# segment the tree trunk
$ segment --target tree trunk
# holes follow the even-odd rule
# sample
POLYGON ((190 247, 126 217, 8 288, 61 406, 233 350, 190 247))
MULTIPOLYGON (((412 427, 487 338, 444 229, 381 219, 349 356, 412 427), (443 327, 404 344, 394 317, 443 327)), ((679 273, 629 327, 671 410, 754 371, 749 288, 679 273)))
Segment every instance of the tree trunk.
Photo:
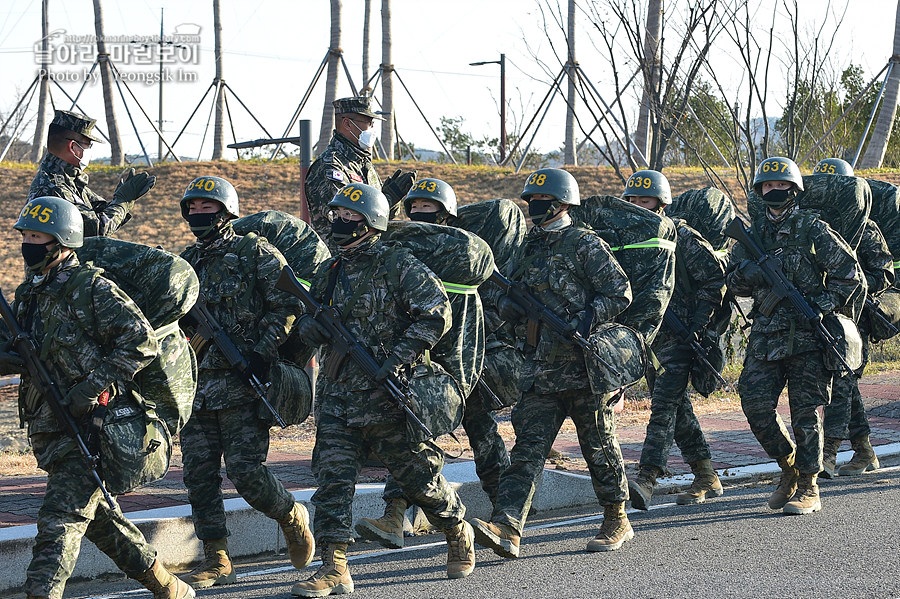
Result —
POLYGON ((334 123, 334 110, 332 102, 336 99, 338 84, 339 63, 342 51, 340 47, 341 43, 341 0, 330 0, 331 6, 331 22, 330 53, 327 66, 326 86, 322 118, 319 138, 316 148, 316 153, 322 152, 328 144, 331 137, 334 123))
POLYGON ((662 30, 663 0, 649 0, 644 46, 643 69, 644 87, 640 107, 638 122, 633 142, 643 155, 644 159, 634 153, 634 159, 638 164, 646 166, 650 158, 649 154, 652 140, 651 121, 651 114, 654 101, 658 93, 661 63, 659 53, 659 46, 662 30))
POLYGON ((880 168, 889 142, 896 113, 898 101, 898 88, 900 88, 900 1, 898 3, 895 19, 895 32, 893 42, 893 50, 891 59, 892 67, 885 88, 882 105, 868 146, 860 164, 859 168, 880 168))
POLYGON ((362 82, 363 88, 360 92, 367 95, 371 92, 367 84, 370 73, 370 29, 371 7, 371 0, 364 0, 364 7, 363 43, 362 52, 362 82))
POLYGON ((394 131, 393 86, 392 78, 393 68, 391 53, 391 23, 390 0, 382 0, 382 82, 382 111, 386 113, 386 120, 382 122, 381 142, 388 161, 393 160, 394 156, 394 149, 393 145, 394 131))
POLYGON ((93 0, 95 19, 95 31, 97 38, 98 66, 101 74, 102 88, 111 154, 110 165, 121 165, 123 161, 123 155, 118 127, 114 109, 112 87, 112 74, 105 45, 102 11, 100 0, 93 0))
POLYGON ((48 71, 49 67, 48 56, 48 37, 49 33, 48 16, 48 0, 42 0, 42 37, 41 41, 42 51, 42 60, 40 76, 39 101, 37 119, 31 154, 31 161, 37 163, 41 159, 45 143, 47 127, 46 123, 47 99, 49 91, 49 80, 48 71))
POLYGON ((215 79, 216 86, 215 105, 215 114, 212 159, 219 160, 223 158, 224 144, 224 98, 225 91, 223 75, 222 38, 222 28, 220 14, 220 0, 213 0, 214 20, 214 46, 216 74, 215 79))
POLYGON ((576 90, 575 81, 577 77, 575 55, 575 0, 568 0, 568 38, 567 42, 568 52, 566 67, 568 77, 567 104, 565 128, 564 165, 577 165, 577 158, 574 135, 574 109, 576 98, 576 90))

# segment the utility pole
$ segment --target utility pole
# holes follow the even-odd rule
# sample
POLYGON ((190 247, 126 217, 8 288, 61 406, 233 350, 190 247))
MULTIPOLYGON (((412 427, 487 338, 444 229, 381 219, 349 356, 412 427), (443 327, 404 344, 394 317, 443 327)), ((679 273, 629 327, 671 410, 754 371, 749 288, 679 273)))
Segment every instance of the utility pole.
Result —
POLYGON ((500 88, 500 146, 499 151, 500 157, 499 161, 501 164, 505 161, 506 155, 507 140, 506 123, 506 109, 505 76, 505 54, 501 53, 499 61, 484 61, 469 63, 472 66, 478 66, 490 64, 499 64, 501 81, 500 88))
POLYGON ((37 119, 31 154, 31 161, 35 163, 40 162, 43 149, 47 128, 45 120, 47 108, 47 100, 49 93, 49 73, 48 40, 49 31, 48 16, 48 0, 42 0, 42 32, 41 49, 42 60, 40 76, 39 103, 37 119))

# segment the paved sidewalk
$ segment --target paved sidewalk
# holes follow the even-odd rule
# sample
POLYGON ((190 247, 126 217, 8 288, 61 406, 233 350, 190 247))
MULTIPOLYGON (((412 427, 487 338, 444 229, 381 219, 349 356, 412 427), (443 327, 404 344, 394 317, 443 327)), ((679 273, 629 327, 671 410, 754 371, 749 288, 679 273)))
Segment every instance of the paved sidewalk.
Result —
MULTIPOLYGON (((771 462, 750 432, 738 402, 734 401, 733 408, 700 417, 701 425, 712 448, 714 468, 722 470, 771 462)), ((867 409, 872 430, 871 442, 876 446, 900 442, 900 372, 889 372, 864 378, 860 387, 867 409)), ((46 477, 0 477, 0 528, 34 524, 45 488, 46 477)), ((123 512, 128 512, 183 505, 188 502, 183 483, 180 462, 173 466, 167 476, 162 480, 119 498, 123 512)), ((270 452, 268 465, 290 491, 312 489, 316 485, 310 469, 310 455, 270 452)), ((572 422, 567 420, 554 446, 555 451, 546 467, 587 475, 572 422)), ((645 433, 644 424, 621 424, 618 429, 618 436, 629 471, 635 471, 645 433)), ((677 447, 673 447, 668 467, 672 475, 690 473, 689 467, 682 460, 677 447)), ((367 468, 363 473, 363 482, 380 481, 385 472, 377 468, 367 468)), ((227 477, 225 481, 225 499, 238 497, 227 477)), ((790 422, 785 395, 779 408, 786 423, 790 422)), ((850 449, 846 441, 841 450, 850 449)), ((507 415, 504 424, 509 427, 507 415)))

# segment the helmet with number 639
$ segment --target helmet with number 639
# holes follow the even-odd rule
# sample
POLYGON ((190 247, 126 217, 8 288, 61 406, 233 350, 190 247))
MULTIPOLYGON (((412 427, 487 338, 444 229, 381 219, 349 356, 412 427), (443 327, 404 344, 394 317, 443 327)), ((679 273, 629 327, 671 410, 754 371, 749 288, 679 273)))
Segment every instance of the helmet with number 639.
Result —
POLYGON ((422 199, 435 201, 443 207, 446 212, 453 216, 457 216, 457 199, 455 193, 450 185, 440 179, 432 178, 426 178, 416 181, 404 199, 404 207, 407 215, 409 215, 413 199, 422 199))
POLYGON ((799 168, 793 160, 783 157, 772 157, 764 160, 758 167, 753 183, 753 189, 759 196, 763 195, 761 191, 763 182, 776 181, 785 181, 795 184, 799 191, 803 191, 804 187, 802 175, 799 168))
POLYGON ((626 182, 625 189, 623 193, 623 197, 634 196, 653 197, 658 199, 661 204, 668 205, 672 204, 672 199, 670 185, 666 177, 661 172, 653 170, 641 170, 632 174, 626 182))
POLYGON ((61 198, 45 196, 32 199, 23 208, 14 226, 16 230, 22 231, 29 230, 48 234, 55 238, 62 246, 70 248, 80 248, 83 244, 83 233, 84 225, 82 216, 76 206, 67 200, 61 198))
POLYGON ((351 183, 338 191, 328 205, 332 209, 341 207, 360 213, 368 225, 379 231, 386 231, 388 223, 389 205, 387 198, 381 191, 374 187, 361 183, 351 183))
POLYGON ((528 203, 532 195, 543 194, 551 196, 562 204, 580 205, 580 195, 577 181, 571 174, 561 169, 547 168, 537 170, 527 177, 523 191, 519 196, 528 203))

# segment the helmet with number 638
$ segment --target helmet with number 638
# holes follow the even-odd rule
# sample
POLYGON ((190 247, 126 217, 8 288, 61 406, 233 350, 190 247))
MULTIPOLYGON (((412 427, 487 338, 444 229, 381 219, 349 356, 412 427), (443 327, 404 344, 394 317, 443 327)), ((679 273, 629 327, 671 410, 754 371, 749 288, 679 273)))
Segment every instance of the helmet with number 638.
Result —
POLYGON ((670 185, 666 177, 661 172, 653 170, 641 170, 632 174, 626 182, 625 189, 623 193, 623 197, 634 196, 653 197, 658 199, 661 204, 668 205, 672 204, 672 199, 670 185))
POLYGON ((578 184, 574 177, 565 170, 552 168, 538 169, 527 177, 523 191, 519 196, 526 202, 530 201, 531 195, 545 194, 553 197, 562 204, 577 205, 581 204, 578 184))
POLYGON ((182 216, 186 219, 188 214, 190 199, 209 199, 218 201, 222 204, 226 213, 232 218, 236 218, 240 216, 238 196, 234 186, 228 181, 222 178, 214 176, 202 176, 194 179, 188 186, 180 202, 182 216))
POLYGON ((386 231, 388 223, 389 205, 387 198, 381 191, 374 187, 361 183, 351 183, 338 191, 328 205, 332 209, 341 207, 360 213, 368 225, 379 231, 386 231))
POLYGON ((62 246, 70 248, 80 248, 83 244, 83 234, 84 224, 81 214, 74 204, 65 199, 47 196, 32 199, 23 208, 14 226, 16 230, 22 231, 29 230, 48 234, 55 238, 62 246))
POLYGON ((761 191, 763 182, 776 181, 786 181, 794 184, 800 192, 804 190, 802 175, 799 168, 793 160, 785 157, 772 157, 764 160, 758 167, 753 183, 753 189, 759 196, 763 195, 761 191))
POLYGON ((413 199, 423 199, 435 201, 443 207, 446 212, 453 216, 457 216, 457 199, 455 193, 450 185, 440 179, 432 178, 426 178, 416 181, 404 199, 404 207, 407 215, 409 215, 413 199))

